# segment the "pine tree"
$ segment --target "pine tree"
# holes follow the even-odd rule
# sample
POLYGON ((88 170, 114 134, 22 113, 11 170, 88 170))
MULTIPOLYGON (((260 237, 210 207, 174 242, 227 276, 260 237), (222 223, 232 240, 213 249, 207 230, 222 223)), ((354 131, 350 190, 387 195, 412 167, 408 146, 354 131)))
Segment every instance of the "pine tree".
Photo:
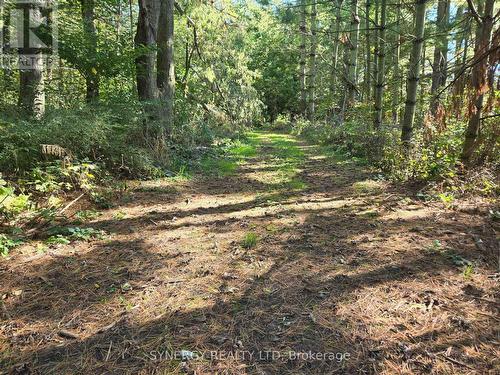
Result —
POLYGON ((415 30, 414 34, 415 36, 412 47, 409 64, 407 80, 407 84, 405 108, 402 126, 401 139, 406 149, 409 149, 412 136, 416 105, 418 84, 420 76, 420 69, 422 58, 422 50, 424 39, 424 32, 426 8, 426 0, 417 0, 415 7, 415 14, 414 18, 415 30))

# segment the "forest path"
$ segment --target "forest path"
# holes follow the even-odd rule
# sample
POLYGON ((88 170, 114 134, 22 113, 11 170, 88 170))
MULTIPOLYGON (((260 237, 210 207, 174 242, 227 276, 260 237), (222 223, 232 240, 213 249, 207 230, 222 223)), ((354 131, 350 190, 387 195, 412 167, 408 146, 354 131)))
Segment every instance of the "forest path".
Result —
POLYGON ((489 276, 495 272, 494 231, 482 217, 425 204, 388 183, 374 180, 361 165, 286 134, 251 132, 246 143, 231 149, 226 159, 208 159, 202 163, 207 175, 190 179, 173 179, 135 183, 115 206, 87 224, 110 233, 105 239, 62 246, 35 260, 17 259, 2 268, 3 289, 9 292, 4 305, 9 317, 0 324, 0 366, 18 373, 90 374, 214 373, 253 374, 412 373, 487 373, 497 355, 495 344, 495 279, 489 276), (164 358, 172 351, 183 357, 204 356, 188 360, 164 358), (313 358, 297 357, 296 352, 324 353, 313 358), (466 274, 468 262, 473 262, 472 274, 466 274), (482 240, 483 251, 477 250, 477 237, 482 240))

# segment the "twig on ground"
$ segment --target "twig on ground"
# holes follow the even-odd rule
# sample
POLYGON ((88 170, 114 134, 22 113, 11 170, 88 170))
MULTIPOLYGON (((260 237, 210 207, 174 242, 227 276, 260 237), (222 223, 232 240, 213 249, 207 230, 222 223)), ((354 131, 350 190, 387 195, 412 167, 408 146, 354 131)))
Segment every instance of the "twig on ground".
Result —
POLYGON ((86 194, 84 193, 83 193, 78 196, 78 197, 73 200, 62 209, 59 213, 60 214, 62 214, 64 212, 79 200, 86 194))

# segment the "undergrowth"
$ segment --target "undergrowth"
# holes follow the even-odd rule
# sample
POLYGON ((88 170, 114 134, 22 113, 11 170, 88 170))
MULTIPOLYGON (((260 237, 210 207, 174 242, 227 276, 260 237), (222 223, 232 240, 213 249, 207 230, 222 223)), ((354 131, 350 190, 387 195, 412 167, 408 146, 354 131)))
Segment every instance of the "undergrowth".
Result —
POLYGON ((499 172, 500 168, 500 141, 498 137, 499 127, 493 122, 485 123, 478 150, 474 158, 475 168, 465 169, 460 162, 460 157, 464 130, 465 132, 466 120, 447 119, 446 124, 433 122, 427 119, 414 130, 412 145, 409 153, 405 152, 400 141, 400 129, 398 125, 385 125, 381 130, 375 130, 372 125, 370 107, 360 104, 352 112, 348 113, 345 121, 341 124, 333 120, 310 122, 301 118, 293 120, 284 116, 280 117, 271 125, 272 129, 286 130, 310 140, 333 148, 335 152, 351 158, 356 158, 363 163, 371 165, 373 170, 383 175, 387 179, 400 182, 411 181, 426 182, 426 189, 421 195, 440 200, 448 206, 458 197, 467 196, 497 197, 500 192, 499 172))

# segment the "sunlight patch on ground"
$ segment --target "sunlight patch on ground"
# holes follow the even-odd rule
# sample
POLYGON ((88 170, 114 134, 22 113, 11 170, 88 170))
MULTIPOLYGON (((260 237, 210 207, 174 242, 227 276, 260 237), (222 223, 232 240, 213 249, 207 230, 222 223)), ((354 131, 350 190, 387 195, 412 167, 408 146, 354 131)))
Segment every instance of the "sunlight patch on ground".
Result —
POLYGON ((373 194, 382 192, 386 185, 385 183, 380 181, 371 180, 367 179, 369 180, 359 181, 355 182, 352 186, 353 189, 356 193, 361 194, 373 194))

